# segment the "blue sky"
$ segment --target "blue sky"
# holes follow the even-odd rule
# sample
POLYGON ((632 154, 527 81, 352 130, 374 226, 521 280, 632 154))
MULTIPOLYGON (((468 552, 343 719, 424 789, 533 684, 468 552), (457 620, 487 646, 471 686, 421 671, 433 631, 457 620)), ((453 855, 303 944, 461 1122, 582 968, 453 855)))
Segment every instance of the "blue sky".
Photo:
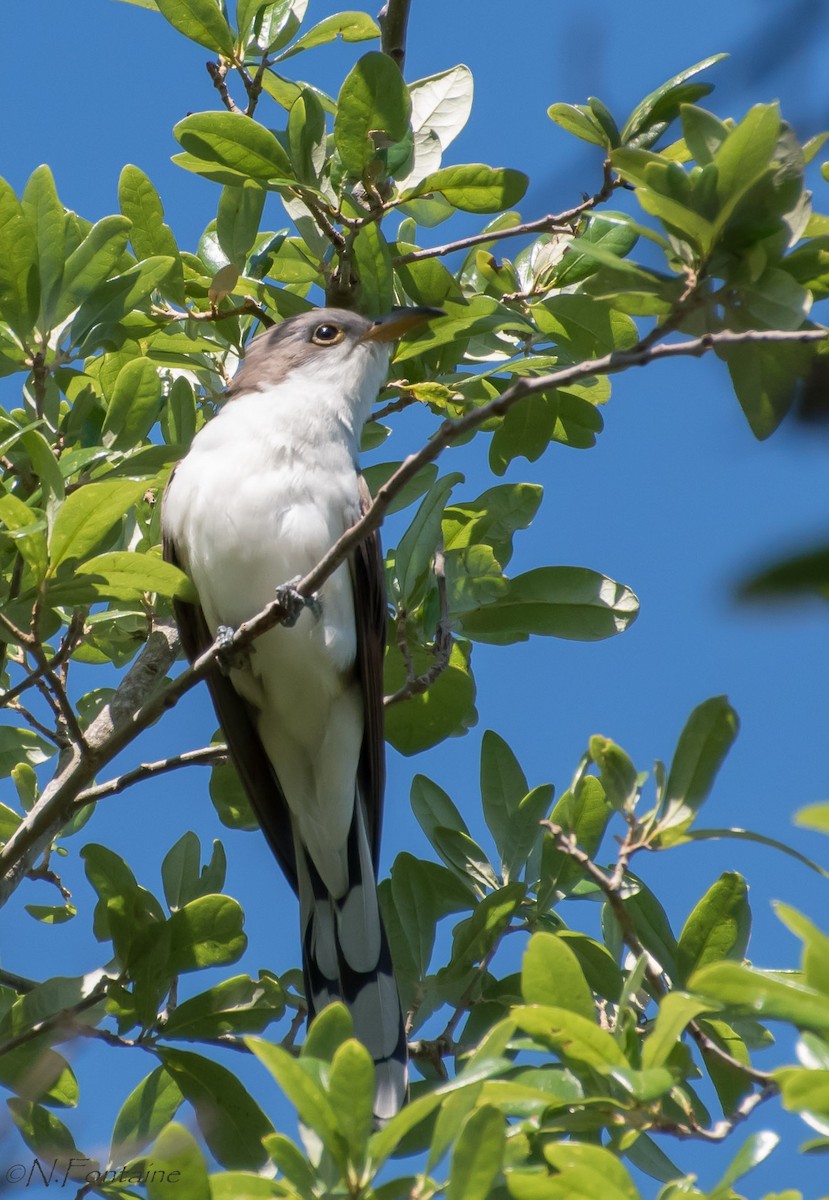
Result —
MULTIPOLYGON (((827 434, 786 427, 762 445, 749 433, 721 364, 675 361, 616 378, 598 445, 587 453, 554 446, 538 463, 514 462, 506 479, 541 482, 546 496, 535 526, 517 538, 513 572, 544 564, 584 564, 634 587, 643 609, 631 631, 610 642, 587 645, 538 639, 513 648, 475 648, 480 725, 416 761, 390 754, 384 862, 403 849, 429 854, 407 803, 411 774, 423 771, 447 789, 479 832, 477 777, 481 732, 493 727, 512 744, 532 784, 552 780, 562 791, 591 733, 602 733, 623 744, 641 769, 669 756, 687 714, 706 696, 728 693, 743 725, 702 824, 745 826, 786 840, 827 863, 829 843, 790 826, 794 810, 827 794, 826 613, 819 605, 748 609, 733 600, 734 585, 754 566, 825 537, 827 434)), ((719 50, 732 55, 708 75, 718 88, 705 103, 721 116, 741 116, 751 104, 777 98, 802 139, 818 131, 828 111, 829 10, 818 0, 698 0, 693 6, 596 0, 582 10, 541 0, 515 0, 509 7, 489 0, 414 0, 406 72, 410 80, 465 62, 476 76, 476 98, 470 123, 450 151, 450 161, 482 161, 526 170, 533 181, 520 210, 527 219, 566 208, 598 186, 598 156, 550 124, 547 105, 597 95, 622 119, 645 93, 679 70, 719 50)), ((114 0, 4 0, 0 21, 2 44, 19 48, 0 74, 0 173, 18 190, 39 162, 51 164, 63 202, 92 220, 117 210, 117 180, 123 163, 137 163, 154 179, 181 247, 191 248, 215 211, 217 187, 173 167, 171 126, 188 112, 216 106, 204 65, 209 52, 188 44, 157 15, 114 0)), ((144 885, 158 889, 161 856, 186 828, 224 840, 231 861, 227 889, 245 906, 250 948, 239 970, 285 969, 297 959, 295 905, 259 837, 222 830, 207 798, 207 773, 194 771, 144 786, 102 805, 87 833, 124 854, 144 885)), ((825 925, 826 883, 770 850, 723 842, 648 857, 634 865, 667 905, 675 930, 721 870, 741 870, 750 882, 755 933, 749 953, 760 966, 796 966, 798 946, 773 917, 771 901, 783 898, 825 925)), ((32 922, 17 902, 5 917, 3 964, 26 975, 73 973, 100 965, 85 913, 69 927, 47 928, 32 922)), ((84 1045, 74 1055, 85 1099, 72 1128, 87 1148, 106 1141, 119 1103, 153 1064, 123 1053, 101 1057, 84 1045)), ((812 1197, 825 1187, 821 1160, 793 1159, 793 1147, 808 1136, 807 1128, 768 1105, 751 1128, 778 1127, 785 1143, 747 1184, 748 1195, 794 1185, 812 1197)), ((215 726, 205 695, 192 695, 135 748, 130 763, 206 743, 215 726)), ((334 46, 291 61, 297 73, 335 93, 358 48, 334 46)), ((473 453, 453 452, 442 463, 468 476, 455 495, 471 498, 488 486, 483 437, 473 453)), ((667 1147, 708 1188, 743 1137, 717 1152, 667 1147)), ((403 457, 420 428, 402 421, 382 457, 403 457)), ((90 899, 78 863, 70 859, 65 873, 81 905, 90 899)), ((274 1112, 269 1082, 247 1071, 267 1110, 274 1112)), ((313 21, 346 6, 310 0, 313 21)), ((816 182, 816 208, 827 210, 826 186, 816 182)), ((14 403, 14 381, 3 381, 0 400, 14 403)), ((280 228, 282 213, 275 199, 266 223, 280 228)), ((52 903, 32 886, 23 900, 52 903)))

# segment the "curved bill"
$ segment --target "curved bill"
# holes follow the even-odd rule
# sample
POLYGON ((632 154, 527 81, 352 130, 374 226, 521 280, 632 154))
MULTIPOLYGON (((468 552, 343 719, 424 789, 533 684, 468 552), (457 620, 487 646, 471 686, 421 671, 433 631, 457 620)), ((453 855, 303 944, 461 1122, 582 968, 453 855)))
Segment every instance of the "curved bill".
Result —
POLYGON ((445 312, 438 308, 422 306, 396 308, 390 313, 376 319, 363 336, 361 341, 395 341, 401 337, 410 330, 424 323, 434 317, 446 316, 445 312))

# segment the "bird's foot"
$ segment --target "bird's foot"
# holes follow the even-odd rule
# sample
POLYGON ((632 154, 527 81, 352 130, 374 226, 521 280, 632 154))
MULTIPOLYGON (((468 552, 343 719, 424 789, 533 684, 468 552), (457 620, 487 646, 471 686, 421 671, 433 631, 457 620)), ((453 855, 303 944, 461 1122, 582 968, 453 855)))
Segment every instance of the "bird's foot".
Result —
POLYGON ((233 669, 241 669, 248 665, 250 656, 249 648, 238 649, 234 648, 233 642, 235 631, 231 626, 219 625, 216 631, 216 640, 219 646, 217 658, 220 670, 226 675, 233 669))
POLYGON ((317 619, 321 616, 322 608, 320 601, 316 596, 306 597, 300 594, 296 588, 302 577, 298 576, 288 582, 278 586, 275 590, 275 597, 277 601, 286 611, 286 615, 281 623, 288 628, 294 626, 304 610, 309 609, 317 619))

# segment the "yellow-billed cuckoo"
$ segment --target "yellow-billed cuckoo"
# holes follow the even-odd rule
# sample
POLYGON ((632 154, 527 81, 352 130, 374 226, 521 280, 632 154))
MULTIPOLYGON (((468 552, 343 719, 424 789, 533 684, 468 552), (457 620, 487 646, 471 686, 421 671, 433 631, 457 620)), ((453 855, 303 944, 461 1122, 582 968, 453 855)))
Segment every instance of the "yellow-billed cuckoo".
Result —
MULTIPOLYGON (((386 617, 383 565, 378 535, 369 536, 331 576, 292 627, 276 626, 256 640, 247 654, 209 676, 210 691, 229 749, 266 838, 299 899, 304 974, 309 1017, 334 998, 346 1002, 357 1034, 376 1063, 375 1117, 381 1122, 396 1113, 406 1097, 406 1046, 401 1009, 376 893, 384 772, 382 673, 386 617)), ((204 651, 223 627, 232 629, 264 608, 283 584, 307 573, 364 511, 370 498, 357 464, 361 432, 387 373, 392 343, 407 329, 438 313, 429 309, 403 309, 374 321, 339 309, 318 309, 286 320, 255 338, 217 416, 202 428, 170 480, 163 501, 164 554, 190 575, 199 596, 199 605, 176 604, 183 647, 191 660, 204 651)))

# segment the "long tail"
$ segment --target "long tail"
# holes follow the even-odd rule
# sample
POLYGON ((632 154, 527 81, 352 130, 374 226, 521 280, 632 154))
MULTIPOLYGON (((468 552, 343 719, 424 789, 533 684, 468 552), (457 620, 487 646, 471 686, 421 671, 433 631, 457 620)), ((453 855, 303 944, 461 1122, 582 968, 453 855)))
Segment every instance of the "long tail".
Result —
POLYGON ((310 1019, 332 1000, 342 1000, 351 1013, 356 1037, 366 1046, 375 1061, 376 1077, 374 1113, 377 1123, 385 1122, 397 1113, 406 1099, 408 1079, 407 1052, 403 1017, 388 944, 379 909, 375 876, 362 808, 358 798, 349 835, 347 852, 348 887, 343 896, 332 898, 304 847, 297 845, 297 859, 305 987, 310 1019))

